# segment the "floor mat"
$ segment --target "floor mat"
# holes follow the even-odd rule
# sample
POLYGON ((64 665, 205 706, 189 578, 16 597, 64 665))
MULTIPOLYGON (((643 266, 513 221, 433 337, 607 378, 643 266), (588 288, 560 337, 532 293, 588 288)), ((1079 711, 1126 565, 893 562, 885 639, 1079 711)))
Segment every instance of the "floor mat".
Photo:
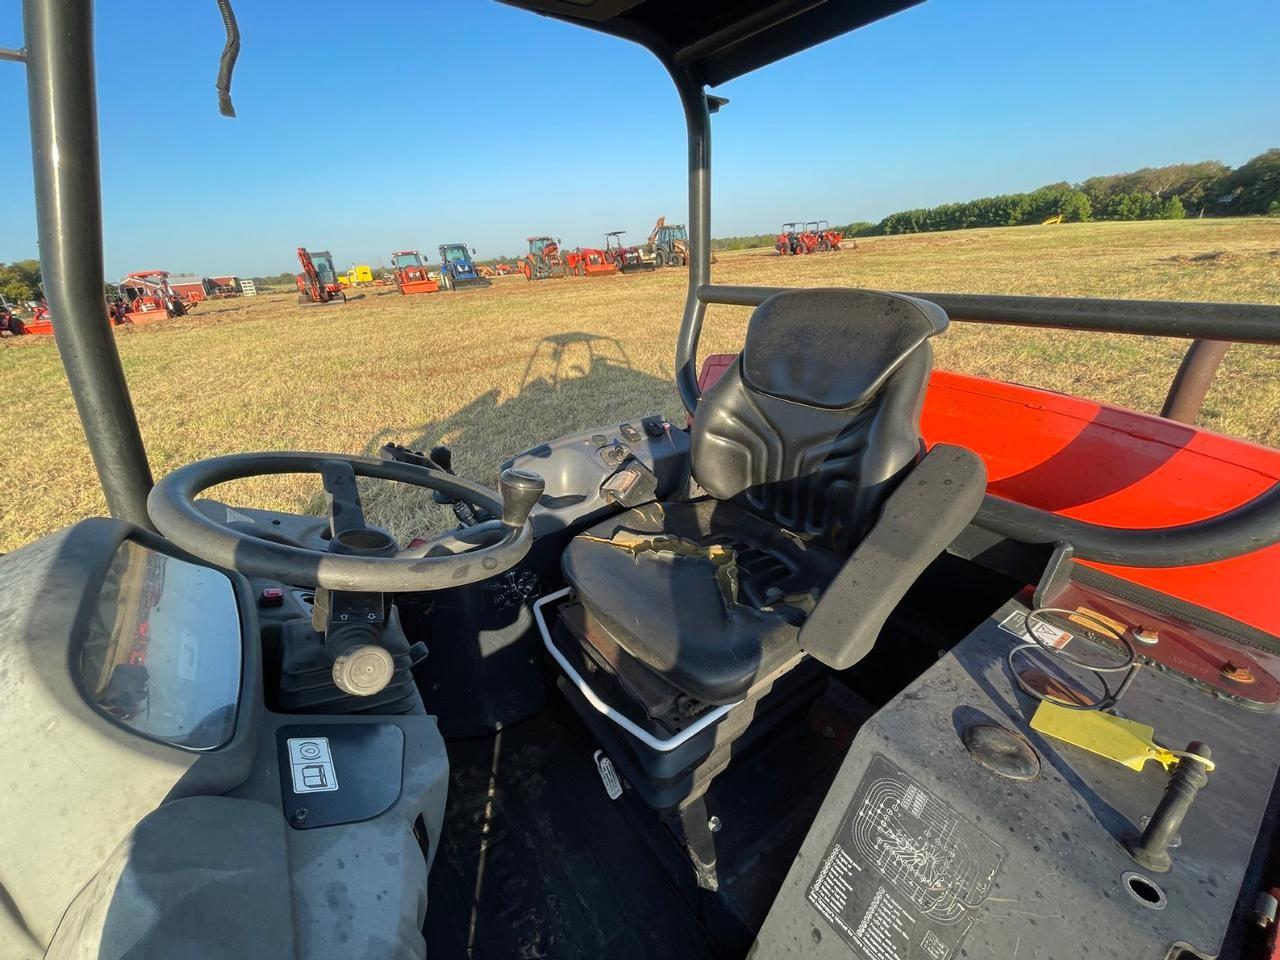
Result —
POLYGON ((585 743, 572 735, 546 712, 511 727, 494 738, 450 743, 450 797, 441 843, 431 874, 426 937, 431 960, 539 958, 573 960, 717 957, 689 907, 671 885, 666 870, 627 817, 623 803, 608 800, 585 743))
POLYGON ((830 684, 817 699, 771 730, 713 783, 706 802, 723 826, 715 836, 722 884, 718 896, 698 891, 686 855, 656 816, 629 790, 619 801, 608 800, 591 757, 593 746, 577 732, 577 720, 550 711, 510 727, 497 737, 450 743, 451 783, 443 837, 432 871, 426 933, 431 960, 535 958, 558 960, 740 957, 746 953, 857 728, 872 712, 871 706, 839 684, 830 684))

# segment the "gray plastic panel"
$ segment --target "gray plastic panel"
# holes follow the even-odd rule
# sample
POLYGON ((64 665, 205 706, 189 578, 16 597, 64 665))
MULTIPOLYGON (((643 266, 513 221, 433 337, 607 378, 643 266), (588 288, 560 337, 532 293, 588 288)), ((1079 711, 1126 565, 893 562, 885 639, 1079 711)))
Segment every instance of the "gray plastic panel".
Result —
MULTIPOLYGON (((92 518, 0 558, 0 721, 6 734, 0 740, 0 768, 6 772, 4 789, 0 789, 0 823, 4 823, 0 876, 9 906, 0 911, 0 958, 37 956, 50 941, 70 902, 135 826, 163 802, 194 795, 225 792, 245 780, 252 762, 256 727, 261 711, 259 649, 256 643, 244 645, 237 729, 230 743, 217 751, 197 753, 145 739, 89 705, 72 675, 102 581, 119 545, 129 537, 151 548, 185 556, 160 538, 120 521, 92 518)), ((236 574, 229 574, 242 610, 241 635, 257 637, 247 583, 236 574)))
POLYGON ((901 957, 943 960, 952 956, 1042 958, 1086 955, 1121 960, 1161 960, 1177 942, 1213 957, 1223 941, 1280 764, 1280 717, 1224 703, 1155 671, 1143 670, 1120 705, 1124 715, 1154 726, 1158 741, 1178 749, 1197 739, 1211 745, 1217 765, 1184 822, 1170 873, 1148 875, 1168 898, 1163 910, 1144 903, 1127 889, 1125 875, 1140 871, 1121 845, 1156 806, 1168 777, 1153 761, 1140 773, 1036 733, 1027 726, 1035 703, 1013 689, 1004 658, 1015 639, 998 624, 1022 606, 1011 601, 862 727, 762 928, 752 955, 879 960, 901 957), (1038 750, 1044 769, 1029 783, 1002 778, 972 760, 959 739, 964 728, 991 720, 1023 733, 1038 750))
POLYGON ((535 537, 593 521, 618 511, 600 492, 600 485, 614 473, 628 456, 634 457, 655 473, 658 481, 656 499, 662 499, 674 493, 683 478, 689 450, 689 434, 668 423, 661 437, 653 438, 643 432, 642 417, 630 422, 567 435, 519 454, 503 464, 537 472, 546 480, 546 490, 532 514, 535 537), (629 442, 623 435, 623 426, 632 427, 640 435, 629 442))

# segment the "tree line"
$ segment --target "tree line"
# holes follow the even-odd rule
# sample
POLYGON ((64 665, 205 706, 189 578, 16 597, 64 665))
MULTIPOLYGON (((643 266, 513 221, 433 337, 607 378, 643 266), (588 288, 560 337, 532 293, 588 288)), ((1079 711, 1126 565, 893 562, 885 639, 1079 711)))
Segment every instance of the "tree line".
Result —
POLYGON ((38 260, 22 260, 8 264, 0 263, 0 294, 14 304, 41 299, 40 274, 40 266, 38 260))
MULTIPOLYGON (((1280 216, 1280 148, 1272 148, 1234 169, 1216 160, 1145 168, 1131 172, 1091 177, 1077 184, 1059 182, 1028 192, 978 198, 969 201, 896 212, 873 224, 861 221, 839 227, 844 236, 875 236, 960 229, 1035 224, 1060 216, 1063 221, 1181 219, 1188 216, 1232 216, 1263 215, 1280 216)), ((713 249, 727 250, 774 245, 777 232, 712 240, 713 249)))

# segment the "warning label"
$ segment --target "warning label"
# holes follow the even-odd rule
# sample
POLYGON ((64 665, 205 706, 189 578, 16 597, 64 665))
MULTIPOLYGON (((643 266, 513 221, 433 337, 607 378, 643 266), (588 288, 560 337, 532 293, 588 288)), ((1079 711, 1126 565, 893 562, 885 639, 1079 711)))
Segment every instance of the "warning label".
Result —
MULTIPOLYGON (((1032 638, 1043 646, 1058 650, 1063 649, 1073 638, 1073 634, 1066 630, 1044 620, 1034 619, 1031 624, 1030 633, 1032 638)), ((999 623, 1001 629, 1024 641, 1028 638, 1027 617, 1024 612, 1015 610, 999 623)))
POLYGON ((808 901, 864 960, 945 960, 953 954, 972 923, 972 910, 987 897, 1005 851, 936 796, 923 789, 885 757, 875 755, 809 888, 808 901))

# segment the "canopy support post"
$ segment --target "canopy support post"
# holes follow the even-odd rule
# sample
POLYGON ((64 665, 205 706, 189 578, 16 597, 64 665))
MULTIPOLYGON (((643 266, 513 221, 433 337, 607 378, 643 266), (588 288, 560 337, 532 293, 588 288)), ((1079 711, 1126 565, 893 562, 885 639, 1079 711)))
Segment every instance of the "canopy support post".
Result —
POLYGON ((55 338, 111 515, 152 530, 145 502, 152 485, 151 472, 105 305, 101 201, 93 49, 93 0, 23 0, 30 120, 42 280, 54 326, 55 338))

